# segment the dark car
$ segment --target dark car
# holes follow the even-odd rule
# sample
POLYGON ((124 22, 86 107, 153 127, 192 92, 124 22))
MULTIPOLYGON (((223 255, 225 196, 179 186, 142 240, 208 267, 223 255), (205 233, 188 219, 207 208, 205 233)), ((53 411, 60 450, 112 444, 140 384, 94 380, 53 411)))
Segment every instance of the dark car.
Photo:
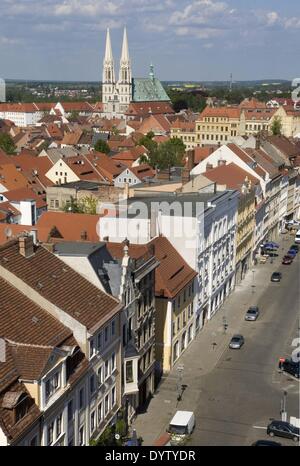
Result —
POLYGON ((273 272, 272 276, 271 277, 271 281, 274 282, 280 282, 282 277, 282 274, 279 272, 273 272))
POLYGON ((291 255, 287 255, 283 257, 282 264, 284 265, 288 265, 292 264, 293 260, 293 257, 289 256, 291 255))
POLYGON ((288 253, 286 254, 293 257, 294 258, 297 254, 296 250, 292 249, 289 249, 288 253))
POLYGON ((277 442, 269 440, 258 440, 251 445, 254 446, 267 446, 276 447, 283 446, 278 442, 277 442))
POLYGON ((285 359, 280 365, 280 369, 288 373, 297 378, 299 378, 300 376, 300 362, 293 361, 292 359, 285 359))
POLYGON ((271 437, 276 436, 292 439, 295 441, 299 441, 300 435, 300 429, 287 422, 274 420, 268 425, 267 430, 267 434, 271 436, 271 437))
POLYGON ((299 251, 299 245, 295 244, 294 244, 290 247, 290 251, 292 249, 296 251, 297 254, 299 251))

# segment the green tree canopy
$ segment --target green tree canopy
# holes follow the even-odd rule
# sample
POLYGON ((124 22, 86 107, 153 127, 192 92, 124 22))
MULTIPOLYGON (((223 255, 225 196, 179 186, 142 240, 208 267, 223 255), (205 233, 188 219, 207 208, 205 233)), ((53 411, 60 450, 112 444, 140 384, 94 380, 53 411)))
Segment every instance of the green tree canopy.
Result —
POLYGON ((185 146, 181 139, 177 138, 173 138, 159 145, 154 141, 153 141, 146 136, 139 141, 149 150, 148 156, 140 156, 140 163, 147 163, 154 168, 160 169, 164 169, 176 166, 181 166, 183 162, 183 157, 185 153, 185 146))
POLYGON ((110 152, 110 148, 106 141, 100 139, 95 143, 94 148, 97 152, 101 152, 107 154, 111 153, 110 152))
POLYGON ((1 134, 0 135, 0 148, 8 154, 15 154, 16 150, 16 147, 12 138, 9 134, 3 133, 1 134))
POLYGON ((276 116, 275 115, 273 122, 271 126, 271 130, 273 135, 281 135, 282 129, 282 121, 280 117, 276 116))

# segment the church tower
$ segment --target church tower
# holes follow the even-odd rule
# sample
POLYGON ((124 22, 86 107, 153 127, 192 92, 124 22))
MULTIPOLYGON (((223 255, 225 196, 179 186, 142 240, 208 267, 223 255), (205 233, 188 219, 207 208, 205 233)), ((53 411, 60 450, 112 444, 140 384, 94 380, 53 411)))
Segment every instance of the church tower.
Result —
POLYGON ((105 112, 109 111, 108 106, 108 102, 113 100, 113 96, 114 94, 116 81, 115 80, 114 62, 113 58, 111 42, 109 29, 107 29, 106 44, 105 55, 103 63, 103 67, 102 90, 102 101, 104 105, 104 110, 105 112))
POLYGON ((118 82, 118 86, 120 107, 120 111, 125 113, 132 99, 132 76, 131 63, 129 55, 129 49, 128 45, 127 32, 125 27, 124 29, 122 51, 120 62, 119 78, 118 82))

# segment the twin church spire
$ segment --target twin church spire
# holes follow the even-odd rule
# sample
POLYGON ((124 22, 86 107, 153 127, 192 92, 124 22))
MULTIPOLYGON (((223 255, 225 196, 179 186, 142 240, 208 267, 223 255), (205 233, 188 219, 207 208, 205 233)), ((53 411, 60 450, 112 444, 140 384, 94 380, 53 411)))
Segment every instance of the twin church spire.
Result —
MULTIPOLYGON (((120 62, 119 79, 119 83, 131 83, 132 76, 131 69, 131 64, 129 55, 129 51, 127 33, 126 28, 124 28, 122 51, 120 62)), ((107 29, 106 44, 104 60, 103 65, 103 82, 113 84, 116 82, 115 78, 114 61, 113 56, 109 29, 107 29)))

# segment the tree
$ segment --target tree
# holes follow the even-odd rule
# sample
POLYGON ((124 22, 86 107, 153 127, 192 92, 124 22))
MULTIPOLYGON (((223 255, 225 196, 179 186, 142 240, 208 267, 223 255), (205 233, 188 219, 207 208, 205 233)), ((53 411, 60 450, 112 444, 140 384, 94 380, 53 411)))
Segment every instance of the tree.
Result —
POLYGON ((273 122, 271 126, 271 130, 273 135, 281 135, 282 129, 282 121, 280 117, 276 116, 275 115, 273 122))
POLYGON ((155 141, 151 141, 154 145, 150 145, 147 137, 143 138, 145 144, 142 144, 148 148, 149 152, 148 156, 140 156, 140 163, 148 163, 153 168, 160 169, 164 169, 176 166, 181 166, 183 162, 183 158, 185 153, 185 146, 181 139, 177 138, 172 138, 166 142, 162 143, 158 146, 155 141))
POLYGON ((95 143, 94 148, 97 152, 106 153, 104 154, 109 154, 110 152, 110 148, 106 141, 100 139, 95 143))
POLYGON ((97 211, 97 199, 91 196, 85 196, 79 200, 75 199, 72 196, 70 202, 65 203, 63 207, 63 211, 65 212, 72 213, 80 213, 85 214, 96 215, 97 211))
POLYGON ((0 135, 0 148, 8 154, 15 154, 16 150, 16 147, 14 142, 12 138, 9 134, 3 133, 1 134, 0 135))

